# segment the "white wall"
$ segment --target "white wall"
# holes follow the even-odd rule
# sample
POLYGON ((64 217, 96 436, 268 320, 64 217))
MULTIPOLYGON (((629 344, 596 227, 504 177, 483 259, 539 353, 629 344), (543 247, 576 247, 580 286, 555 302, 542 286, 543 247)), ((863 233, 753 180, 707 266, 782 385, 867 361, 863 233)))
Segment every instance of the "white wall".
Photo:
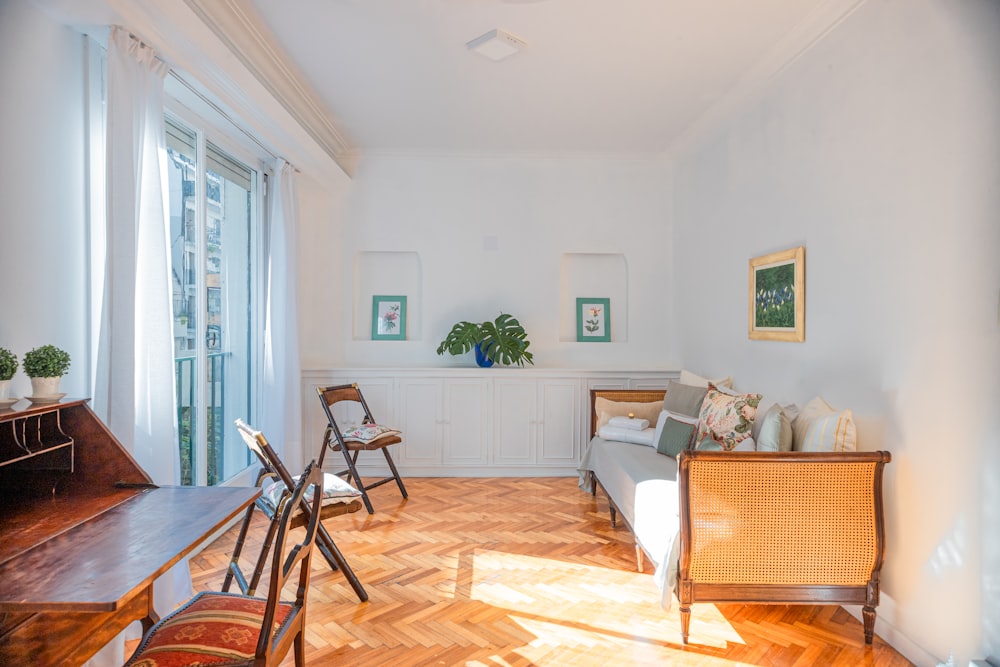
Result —
POLYGON ((862 450, 885 449, 893 453, 886 484, 888 550, 877 631, 921 665, 955 654, 956 664, 999 651, 997 502, 999 491, 997 409, 1000 360, 1000 261, 1000 3, 978 0, 871 0, 771 83, 767 90, 675 161, 675 225, 678 332, 684 365, 710 375, 733 374, 738 387, 802 403, 820 393, 835 405, 854 409, 862 450), (806 342, 801 344, 747 340, 747 259, 800 244, 806 246, 806 342))
MULTIPOLYGON (((85 98, 83 37, 57 24, 26 2, 0 2, 0 83, 3 111, 0 126, 0 143, 4 148, 4 158, 0 163, 0 201, 4 204, 0 223, 0 270, 4 307, 0 316, 0 345, 14 351, 22 361, 24 353, 37 346, 51 343, 69 352, 73 363, 60 388, 74 396, 89 396, 89 241, 86 230, 84 103, 85 98)), ((20 368, 11 391, 12 395, 30 395, 30 383, 20 368)))
POLYGON ((308 284, 303 286, 303 368, 350 366, 432 366, 472 364, 471 354, 465 357, 436 356, 436 347, 456 321, 494 319, 501 310, 516 315, 528 332, 536 367, 586 367, 669 368, 676 362, 671 313, 669 259, 672 253, 670 228, 666 224, 670 203, 667 166, 663 161, 598 158, 380 157, 362 159, 352 183, 341 195, 313 198, 316 215, 304 223, 303 265, 308 284), (627 313, 627 322, 613 333, 613 344, 578 343, 567 339, 560 302, 561 259, 567 253, 623 253, 627 267, 627 299, 612 299, 611 310, 627 313), (354 277, 358 252, 410 252, 419 256, 419 278, 404 281, 410 307, 408 341, 370 341, 370 294, 354 277))

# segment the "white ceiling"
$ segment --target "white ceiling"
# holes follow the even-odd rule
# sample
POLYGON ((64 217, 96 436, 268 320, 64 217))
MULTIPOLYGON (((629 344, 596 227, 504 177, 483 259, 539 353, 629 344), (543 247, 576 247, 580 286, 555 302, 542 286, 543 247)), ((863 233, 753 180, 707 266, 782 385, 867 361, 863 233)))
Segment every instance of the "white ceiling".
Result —
MULTIPOLYGON (((323 151, 349 173, 359 153, 427 154, 606 154, 661 157, 759 88, 865 0, 182 0, 31 0, 61 20, 74 26, 123 24, 222 95, 224 103, 242 98, 232 55, 323 151), (496 27, 509 32, 528 43, 522 52, 496 63, 468 50, 465 43, 496 27), (205 34, 217 36, 217 47, 209 46, 205 34)), ((255 106, 248 97, 242 101, 243 116, 253 115, 255 106)))
POLYGON ((663 153, 702 115, 764 63, 772 72, 804 45, 838 21, 855 2, 819 0, 280 0, 250 0, 259 20, 316 95, 348 142, 361 152, 613 153, 643 155, 663 153), (466 49, 465 43, 493 28, 501 28, 528 42, 522 53, 496 63, 466 49))

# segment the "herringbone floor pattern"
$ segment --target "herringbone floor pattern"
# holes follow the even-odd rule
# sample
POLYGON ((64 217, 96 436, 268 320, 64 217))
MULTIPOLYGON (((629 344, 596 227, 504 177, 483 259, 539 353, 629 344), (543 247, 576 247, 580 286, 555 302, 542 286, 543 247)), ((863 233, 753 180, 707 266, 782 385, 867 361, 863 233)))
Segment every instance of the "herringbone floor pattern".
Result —
MULTIPOLYGON (((341 575, 315 557, 308 609, 307 660, 310 665, 382 666, 459 665, 475 667, 684 665, 837 666, 875 665, 890 667, 911 665, 877 636, 873 647, 865 648, 861 624, 838 606, 694 605, 689 646, 681 647, 677 609, 662 611, 651 573, 636 573, 631 537, 625 528, 611 528, 606 499, 579 491, 573 478, 434 479, 406 479, 410 499, 403 502, 393 484, 373 491, 374 516, 364 511, 327 520, 326 525, 370 595, 370 601, 361 604, 341 575)), ((190 562, 196 590, 218 590, 235 540, 235 527, 190 562)), ((259 538, 265 525, 261 522, 253 533, 259 538)))

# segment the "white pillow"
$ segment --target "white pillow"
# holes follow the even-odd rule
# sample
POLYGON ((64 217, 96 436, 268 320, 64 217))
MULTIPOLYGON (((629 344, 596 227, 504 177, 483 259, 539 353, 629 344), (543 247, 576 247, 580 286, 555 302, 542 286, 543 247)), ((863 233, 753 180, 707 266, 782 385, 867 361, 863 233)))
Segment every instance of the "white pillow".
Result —
POLYGON ((710 383, 718 387, 724 387, 732 389, 733 385, 731 376, 727 376, 719 379, 708 379, 682 368, 680 375, 679 382, 682 384, 702 387, 707 388, 710 383))
POLYGON ((607 424, 598 429, 598 436, 605 440, 615 441, 654 447, 655 445, 654 433, 657 431, 653 428, 648 428, 640 431, 623 427, 618 427, 607 424))
MULTIPOLYGON (((321 504, 325 505, 337 503, 348 503, 362 495, 355 487, 341 478, 331 473, 324 473, 323 492, 321 504)), ((265 482, 262 489, 262 499, 269 504, 272 508, 276 508, 285 492, 285 484, 276 479, 270 482, 265 482)), ((306 490, 304 497, 307 503, 312 502, 313 485, 306 490)), ((292 479, 297 482, 298 476, 292 479)))
POLYGON ((651 424, 663 408, 663 400, 648 402, 637 402, 615 401, 602 397, 596 397, 594 409, 598 417, 597 426, 598 430, 609 422, 612 417, 619 416, 631 416, 635 418, 647 419, 651 424))
POLYGON ((795 451, 833 452, 856 451, 856 431, 851 411, 847 409, 838 411, 820 397, 816 397, 804 406, 793 424, 793 447, 795 451))

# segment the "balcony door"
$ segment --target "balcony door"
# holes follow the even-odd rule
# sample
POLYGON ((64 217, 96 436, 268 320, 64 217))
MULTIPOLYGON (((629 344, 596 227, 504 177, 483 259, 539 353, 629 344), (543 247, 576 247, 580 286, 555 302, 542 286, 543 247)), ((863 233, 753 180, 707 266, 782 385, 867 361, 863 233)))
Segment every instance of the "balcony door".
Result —
POLYGON ((256 260, 258 248, 259 171, 220 147, 203 130, 168 116, 167 124, 170 232, 179 440, 182 485, 218 485, 244 470, 250 463, 250 454, 232 423, 238 417, 252 421, 256 404, 257 336, 256 260))

